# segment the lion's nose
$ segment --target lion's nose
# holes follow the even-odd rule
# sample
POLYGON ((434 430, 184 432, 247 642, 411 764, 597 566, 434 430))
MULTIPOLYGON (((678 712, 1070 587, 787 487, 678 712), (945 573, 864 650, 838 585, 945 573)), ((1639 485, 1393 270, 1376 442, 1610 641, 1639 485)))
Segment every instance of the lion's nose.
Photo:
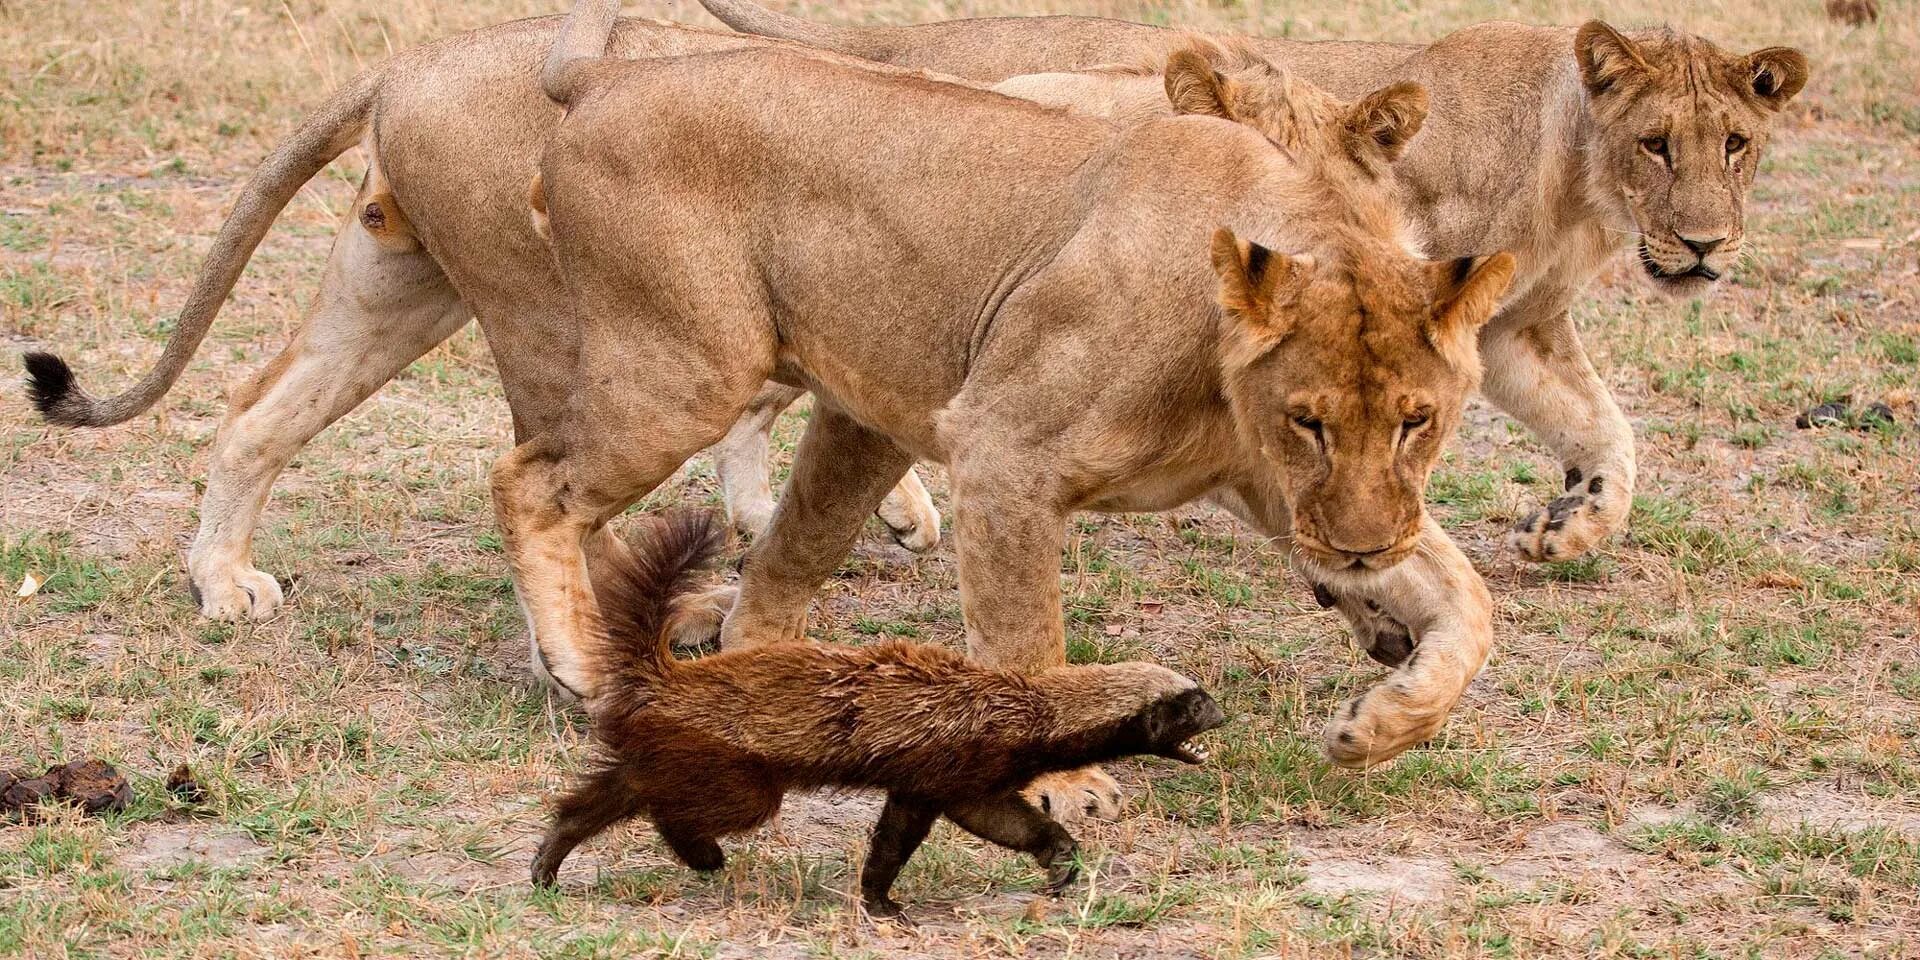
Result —
POLYGON ((1728 239, 1725 235, 1708 239, 1699 239, 1682 235, 1680 238, 1687 248, 1698 256, 1703 258, 1721 247, 1726 243, 1728 239))

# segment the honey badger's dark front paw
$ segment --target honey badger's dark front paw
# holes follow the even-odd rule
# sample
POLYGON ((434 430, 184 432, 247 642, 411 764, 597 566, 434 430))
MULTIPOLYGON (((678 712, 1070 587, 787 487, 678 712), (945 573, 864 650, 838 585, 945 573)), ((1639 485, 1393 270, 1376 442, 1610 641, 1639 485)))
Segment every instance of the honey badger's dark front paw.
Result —
POLYGON ((903 907, 897 902, 885 895, 874 896, 869 894, 864 900, 865 909, 870 918, 891 920, 904 924, 911 925, 911 921, 906 918, 903 907))
POLYGON ((1630 496, 1601 473, 1586 477, 1577 468, 1568 470, 1566 480, 1567 493, 1526 516, 1515 525, 1508 537, 1508 544, 1521 558, 1534 562, 1566 560, 1580 556, 1616 531, 1625 521, 1630 496))
POLYGON ((1078 876, 1079 868, 1077 853, 1078 849, 1077 842, 1070 837, 1057 840, 1046 850, 1036 855, 1036 860, 1046 872, 1047 880, 1042 889, 1048 894, 1058 894, 1074 883, 1078 876))
POLYGON ((1389 667, 1398 667, 1411 656, 1417 642, 1407 627, 1383 611, 1379 605, 1371 601, 1338 595, 1325 585, 1312 583, 1315 600, 1324 608, 1337 608, 1349 622, 1356 643, 1374 660, 1389 667))

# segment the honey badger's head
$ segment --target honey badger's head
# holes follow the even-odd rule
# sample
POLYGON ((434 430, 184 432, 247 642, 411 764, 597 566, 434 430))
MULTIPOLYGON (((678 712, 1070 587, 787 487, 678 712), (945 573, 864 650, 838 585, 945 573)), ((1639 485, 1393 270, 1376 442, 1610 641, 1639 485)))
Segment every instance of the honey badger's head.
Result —
POLYGON ((1161 756, 1197 764, 1206 760, 1205 751, 1187 741, 1227 722, 1225 712, 1195 681, 1160 666, 1140 661, 1117 664, 1070 666, 1047 671, 1039 679, 1055 707, 1059 734, 1088 752, 1085 763, 1136 755, 1161 756))

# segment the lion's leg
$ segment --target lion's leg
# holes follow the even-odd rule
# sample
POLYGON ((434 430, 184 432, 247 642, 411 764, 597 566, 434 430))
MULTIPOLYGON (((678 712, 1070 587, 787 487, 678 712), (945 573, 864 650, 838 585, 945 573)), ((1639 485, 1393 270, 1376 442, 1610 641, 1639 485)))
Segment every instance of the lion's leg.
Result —
POLYGON ((770 483, 771 467, 769 460, 770 435, 776 420, 783 411, 806 392, 802 389, 769 381, 752 400, 747 410, 712 451, 722 488, 728 518, 738 532, 749 537, 759 537, 773 520, 775 507, 770 483))
MULTIPOLYGON (((755 538, 764 532, 773 519, 775 507, 769 482, 771 469, 768 458, 772 428, 779 415, 806 391, 769 381, 750 405, 748 410, 713 451, 730 521, 740 533, 755 538)), ((901 545, 915 552, 928 552, 940 542, 940 515, 916 473, 909 468, 875 511, 901 545)))
MULTIPOLYGON (((1067 516, 1052 477, 1021 468, 1037 459, 1021 453, 981 449, 980 445, 960 445, 968 454, 952 463, 953 531, 969 654, 973 659, 997 667, 1030 674, 1064 664, 1066 652, 1060 588, 1060 567, 1067 516)), ((1035 806, 1063 824, 1089 817, 1113 818, 1120 813, 1122 797, 1117 783, 1096 766, 1038 777, 1022 794, 1035 806)))
POLYGON ((1367 605, 1412 631, 1412 653, 1381 682, 1341 706, 1326 730, 1325 749, 1330 759, 1343 766, 1361 767, 1386 760, 1436 735, 1450 711, 1486 661, 1492 646, 1492 604, 1483 580, 1431 517, 1427 518, 1420 546, 1405 560, 1386 571, 1311 571, 1310 576, 1343 598, 1367 605))
POLYGON ((384 246, 355 218, 342 229, 328 263, 320 291, 296 340, 251 381, 237 389, 212 449, 199 527, 188 556, 190 583, 204 616, 222 620, 267 616, 282 602, 282 591, 274 578, 252 566, 251 538, 275 478, 309 440, 467 322, 468 313, 434 261, 420 248, 394 250, 390 237, 384 246))
POLYGON ((1485 371, 1482 390, 1490 400, 1530 428, 1560 459, 1564 472, 1565 494, 1523 517, 1509 536, 1509 545, 1528 561, 1563 560, 1581 555, 1627 524, 1636 478, 1634 440, 1631 427, 1589 361, 1567 313, 1563 309, 1549 319, 1528 325, 1491 324, 1480 340, 1485 371))
POLYGON ((518 595, 529 622, 535 671, 565 693, 584 698, 594 695, 598 677, 583 653, 583 640, 598 626, 587 562, 590 549, 619 549, 601 534, 606 522, 673 475, 685 460, 722 438, 762 384, 772 359, 746 343, 720 348, 715 343, 678 341, 670 324, 644 324, 637 335, 631 323, 609 325, 612 336, 591 336, 600 326, 585 331, 580 352, 583 363, 572 382, 580 384, 556 427, 515 448, 497 462, 490 477, 495 508, 518 595))
POLYGON ((796 455, 792 474, 771 527, 752 547, 743 562, 740 595, 722 630, 722 646, 730 648, 803 638, 809 602, 827 576, 845 559, 868 515, 912 464, 911 457, 885 436, 863 426, 825 401, 818 401, 796 455))

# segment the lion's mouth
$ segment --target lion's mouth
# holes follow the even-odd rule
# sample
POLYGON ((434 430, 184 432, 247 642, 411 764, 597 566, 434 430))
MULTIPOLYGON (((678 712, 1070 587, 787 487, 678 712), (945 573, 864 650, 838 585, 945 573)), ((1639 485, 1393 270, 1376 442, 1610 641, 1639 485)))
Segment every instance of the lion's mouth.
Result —
POLYGON ((1357 553, 1334 548, 1297 526, 1293 538, 1294 544, 1319 566, 1331 571, 1383 570, 1394 566, 1411 553, 1418 536, 1405 537, 1390 547, 1367 553, 1357 553))
POLYGON ((1695 280, 1710 283, 1718 281, 1722 274, 1708 266, 1704 259, 1699 260, 1690 268, 1680 271, 1673 271, 1657 262, 1644 242, 1638 247, 1638 257, 1643 267, 1649 276, 1658 281, 1682 281, 1695 280))

